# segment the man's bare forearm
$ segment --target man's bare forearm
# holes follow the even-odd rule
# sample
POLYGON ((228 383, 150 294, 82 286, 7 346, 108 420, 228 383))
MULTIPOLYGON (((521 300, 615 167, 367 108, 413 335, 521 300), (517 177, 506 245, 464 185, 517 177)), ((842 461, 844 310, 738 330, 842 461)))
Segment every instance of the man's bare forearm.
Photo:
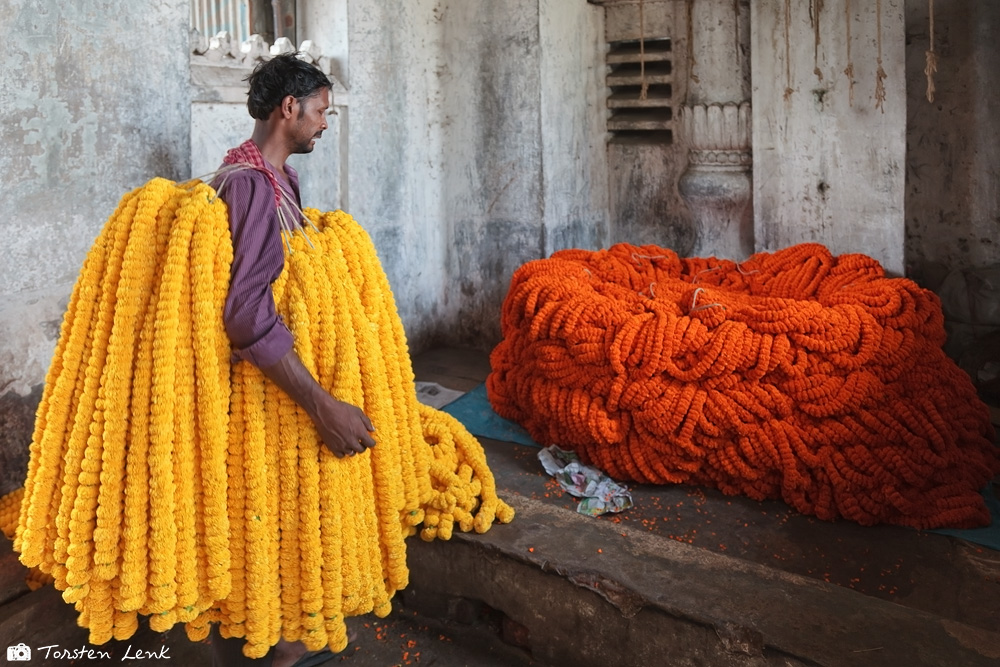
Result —
POLYGON ((262 373, 279 387, 309 415, 327 447, 338 457, 362 452, 375 444, 370 432, 375 431, 368 417, 357 407, 333 398, 312 376, 293 349, 272 365, 261 369, 262 373))
POLYGON ((312 417, 316 412, 319 393, 328 394, 312 376, 301 361, 294 349, 292 349, 274 364, 261 370, 263 374, 277 385, 312 417))

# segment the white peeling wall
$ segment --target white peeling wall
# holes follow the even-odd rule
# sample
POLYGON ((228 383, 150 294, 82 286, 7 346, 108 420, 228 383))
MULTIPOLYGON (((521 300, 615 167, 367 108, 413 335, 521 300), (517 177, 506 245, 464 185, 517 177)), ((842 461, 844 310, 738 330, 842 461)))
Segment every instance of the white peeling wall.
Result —
POLYGON ((478 0, 470 2, 360 0, 349 3, 350 57, 346 84, 350 92, 348 170, 349 211, 370 231, 391 282, 413 349, 438 341, 487 348, 499 341, 499 312, 513 270, 560 247, 593 247, 605 243, 607 223, 607 176, 603 124, 602 9, 583 2, 573 4, 542 0, 478 0))
POLYGON ((878 259, 888 271, 901 275, 904 269, 904 180, 906 145, 906 75, 904 68, 903 0, 882 0, 881 33, 882 64, 886 75, 884 113, 875 107, 877 56, 876 0, 851 0, 851 59, 854 71, 853 105, 845 69, 847 65, 845 0, 826 0, 819 15, 820 40, 817 47, 809 10, 820 3, 763 1, 752 3, 753 164, 756 249, 771 251, 802 242, 820 242, 837 254, 861 252, 878 259), (786 21, 786 6, 790 12, 790 21, 786 21))
POLYGON ((0 494, 20 484, 37 401, 54 346, 66 301, 87 250, 122 194, 156 175, 179 179, 188 173, 188 3, 176 0, 124 2, 110 0, 76 3, 47 0, 0 0, 4 31, 3 65, 0 69, 0 189, 0 231, 5 239, 0 262, 0 494))
POLYGON ((542 143, 540 43, 538 3, 527 0, 500 0, 492 2, 450 2, 444 16, 444 100, 452 123, 445 134, 442 157, 447 240, 446 317, 457 321, 450 335, 472 341, 499 340, 499 308, 512 272, 521 264, 544 254, 545 202, 542 143))
POLYGON ((440 33, 434 11, 435 3, 428 0, 353 0, 349 4, 349 70, 346 82, 351 98, 347 128, 348 151, 347 180, 348 210, 371 235, 391 284, 412 346, 420 347, 422 333, 439 320, 445 272, 441 178, 442 104, 435 69, 440 33))
POLYGON ((545 223, 544 255, 569 247, 595 249, 608 246, 610 229, 608 173, 605 118, 606 114, 604 8, 582 2, 566 2, 562 0, 539 0, 541 120, 545 223))

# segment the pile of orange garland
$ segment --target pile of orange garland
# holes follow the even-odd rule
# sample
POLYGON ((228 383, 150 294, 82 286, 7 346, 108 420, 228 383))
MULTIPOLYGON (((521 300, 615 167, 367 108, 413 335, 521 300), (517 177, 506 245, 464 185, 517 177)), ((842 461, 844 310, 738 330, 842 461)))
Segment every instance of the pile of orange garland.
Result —
POLYGON ((492 354, 488 393, 496 412, 525 426, 537 442, 573 448, 585 460, 615 477, 642 482, 702 484, 757 499, 781 498, 800 512, 828 519, 843 517, 865 524, 888 523, 922 528, 978 526, 991 522, 980 490, 1000 469, 988 408, 978 399, 970 379, 943 352, 943 319, 938 297, 909 280, 887 278, 877 261, 860 254, 834 256, 823 246, 808 243, 770 254, 760 253, 741 264, 715 259, 682 259, 664 248, 621 244, 604 251, 567 250, 522 266, 514 275, 502 312, 503 340, 492 354))
POLYGON ((247 362, 230 367, 230 350, 221 319, 233 257, 226 208, 207 184, 154 180, 126 195, 92 247, 73 291, 37 415, 25 488, 4 498, 2 519, 24 564, 50 575, 68 603, 74 604, 93 644, 131 637, 142 614, 158 632, 184 622, 191 639, 203 639, 216 621, 225 637, 246 637, 245 654, 259 658, 281 638, 303 641, 310 649, 346 647, 345 615, 388 614, 392 595, 407 584, 405 537, 420 531, 423 539, 450 538, 453 529, 487 531, 494 521, 510 522, 514 511, 499 499, 482 447, 452 416, 417 404, 406 340, 389 285, 367 233, 344 212, 305 211, 314 226, 290 237, 285 271, 272 287, 276 304, 295 337, 298 354, 314 376, 338 398, 363 408, 375 426, 376 447, 361 455, 337 460, 322 444, 308 416, 247 362))

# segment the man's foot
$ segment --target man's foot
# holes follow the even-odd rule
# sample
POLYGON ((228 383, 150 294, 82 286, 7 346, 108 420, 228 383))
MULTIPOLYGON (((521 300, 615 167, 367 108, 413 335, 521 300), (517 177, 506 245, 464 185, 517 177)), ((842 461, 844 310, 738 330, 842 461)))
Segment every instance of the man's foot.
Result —
POLYGON ((313 652, 308 651, 304 644, 300 642, 289 642, 282 639, 275 646, 272 667, 316 667, 331 659, 333 655, 327 647, 313 652))

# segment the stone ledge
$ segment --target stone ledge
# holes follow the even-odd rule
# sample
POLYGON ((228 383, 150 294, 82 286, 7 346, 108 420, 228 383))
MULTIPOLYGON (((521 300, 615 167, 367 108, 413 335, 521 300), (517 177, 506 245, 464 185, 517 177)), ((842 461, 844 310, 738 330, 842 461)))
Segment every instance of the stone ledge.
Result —
POLYGON ((738 665, 922 665, 962 664, 970 667, 996 665, 1000 655, 1000 634, 866 596, 851 590, 637 531, 619 524, 601 522, 514 494, 508 498, 519 514, 512 525, 496 525, 485 535, 456 533, 449 544, 409 542, 410 605, 422 589, 486 602, 529 630, 528 643, 534 657, 557 664, 595 665, 618 664, 654 664, 668 654, 676 664, 738 665))
POLYGON ((28 570, 20 562, 17 555, 12 549, 12 543, 0 533, 0 607, 30 592, 25 580, 28 570))

